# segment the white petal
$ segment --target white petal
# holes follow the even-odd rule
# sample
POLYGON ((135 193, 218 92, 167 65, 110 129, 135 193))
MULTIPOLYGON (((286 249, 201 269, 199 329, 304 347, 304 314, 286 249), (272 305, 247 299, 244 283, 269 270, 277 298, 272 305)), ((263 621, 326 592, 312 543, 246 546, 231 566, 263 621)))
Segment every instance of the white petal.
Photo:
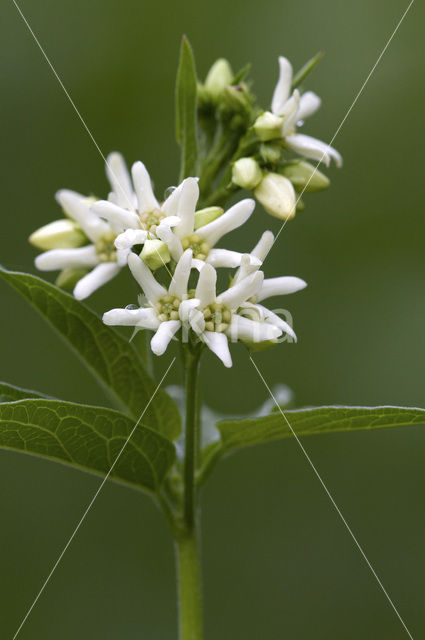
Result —
POLYGON ((134 208, 136 204, 135 199, 135 195, 133 190, 129 173, 123 156, 117 152, 111 152, 106 159, 106 173, 114 194, 114 202, 123 208, 130 209, 134 208))
POLYGON ((159 283, 157 281, 152 273, 145 263, 134 253, 131 253, 128 257, 128 264, 134 277, 141 287, 146 297, 151 304, 155 304, 157 300, 167 293, 166 289, 159 283))
POLYGON ((101 200, 94 203, 91 208, 97 215, 107 219, 124 230, 128 228, 133 229, 138 229, 139 225, 139 216, 134 211, 130 211, 105 200, 101 200))
POLYGON ((201 268, 195 293, 195 298, 199 299, 202 308, 214 302, 216 297, 216 288, 217 274, 215 269, 209 264, 204 264, 202 270, 201 268))
POLYGON ((88 268, 96 266, 99 261, 94 245, 90 245, 79 248, 65 249, 55 249, 44 252, 35 258, 35 265, 39 270, 46 271, 70 268, 88 268))
POLYGON ((171 321, 162 322, 159 327, 152 339, 150 344, 152 349, 153 353, 159 356, 163 354, 166 350, 170 341, 181 326, 181 322, 178 320, 169 320, 171 321))
POLYGON ((292 96, 288 99, 283 108, 281 117, 283 118, 282 129, 282 136, 285 136, 289 133, 295 130, 295 126, 300 119, 298 115, 299 108, 300 98, 298 90, 295 90, 292 96))
POLYGON ((170 228, 165 224, 161 223, 158 227, 156 231, 156 236, 161 240, 167 244, 170 254, 174 261, 178 261, 183 253, 183 249, 180 240, 170 228))
POLYGON ((245 223, 251 215, 255 206, 255 201, 251 199, 245 199, 232 206, 229 210, 213 221, 199 228, 196 232, 212 247, 219 241, 221 237, 245 223))
POLYGON ((191 270, 192 257, 193 253, 191 249, 187 249, 183 254, 177 263, 173 277, 169 287, 169 293, 182 299, 186 295, 187 297, 187 288, 191 270))
POLYGON ((302 134, 294 134, 294 135, 286 137, 285 142, 291 149, 308 158, 324 162, 326 166, 329 166, 331 159, 333 159, 338 167, 342 167, 342 157, 335 149, 323 142, 312 137, 302 134))
POLYGON ((203 313, 198 309, 193 309, 189 315, 189 321, 191 327, 197 335, 202 335, 205 330, 205 319, 203 313))
POLYGON ((140 213, 147 213, 160 208, 160 206, 153 192, 150 176, 145 166, 142 162, 138 161, 132 165, 132 176, 138 202, 138 209, 140 213))
POLYGON ((114 242, 116 249, 127 249, 131 248, 135 245, 142 244, 146 241, 148 233, 146 231, 138 229, 127 229, 126 231, 118 235, 114 242))
POLYGON ((90 199, 70 190, 62 189, 56 193, 56 199, 63 209, 81 228, 92 241, 96 241, 100 236, 109 231, 109 226, 96 215, 90 208, 92 203, 90 199))
POLYGON ((179 316, 182 322, 186 322, 189 321, 190 315, 193 310, 200 304, 199 300, 195 298, 190 298, 192 299, 183 300, 179 307, 179 316))
POLYGON ((170 227, 174 227, 180 224, 181 220, 179 216, 173 216, 169 215, 171 216, 165 216, 167 217, 161 219, 161 224, 170 227))
POLYGON ((271 231, 267 230, 262 235, 259 241, 252 251, 251 250, 251 255, 257 258, 262 262, 264 261, 272 247, 274 243, 274 236, 271 231))
POLYGON ((320 108, 321 104, 321 100, 318 95, 311 91, 308 91, 301 95, 300 102, 298 112, 298 120, 303 120, 308 117, 312 115, 320 108))
POLYGON ((258 301, 260 301, 273 296, 290 294, 303 289, 307 286, 306 282, 300 278, 291 276, 285 276, 281 277, 271 278, 264 280, 260 289, 256 297, 258 301))
POLYGON ((86 298, 92 294, 96 290, 105 284, 117 275, 120 270, 120 266, 115 262, 104 262, 95 267, 90 273, 85 276, 79 281, 74 289, 73 294, 78 301, 86 298))
POLYGON ((264 319, 269 323, 276 326, 289 335, 296 341, 297 341, 296 335, 292 327, 278 315, 272 311, 268 309, 262 305, 257 304, 256 306, 262 314, 264 319))
POLYGON ((178 187, 173 188, 170 194, 162 204, 161 209, 165 216, 177 216, 179 198, 180 198, 182 186, 182 182, 178 187))
POLYGON ((193 233, 194 229, 194 218, 196 206, 199 195, 199 190, 197 178, 186 178, 181 185, 181 191, 178 204, 178 215, 180 218, 180 222, 174 231, 179 238, 182 238, 193 233))
MULTIPOLYGON (((240 266, 243 254, 239 252, 223 249, 212 249, 209 253, 206 259, 206 263, 211 264, 214 268, 223 267, 232 268, 240 266)), ((259 266, 260 264, 259 260, 258 262, 259 266)))
POLYGON ((281 115, 281 112, 285 103, 289 97, 293 73, 291 64, 287 59, 281 56, 279 59, 279 79, 274 91, 271 107, 272 112, 277 115, 281 115))
POLYGON ((236 272, 233 281, 234 285, 258 270, 262 263, 263 262, 252 254, 243 254, 240 263, 240 268, 236 272))
POLYGON ((127 326, 134 326, 152 330, 157 329, 160 323, 154 310, 151 308, 127 309, 117 308, 106 312, 103 316, 103 322, 107 325, 118 326, 116 325, 127 326))
POLYGON ((204 340, 207 345, 212 352, 218 357, 227 368, 230 368, 232 365, 232 361, 230 352, 228 344, 228 339, 224 333, 212 332, 206 331, 203 335, 204 340))
POLYGON ((231 310, 235 310, 244 302, 258 293, 261 287, 263 281, 264 275, 262 272, 256 272, 237 283, 221 294, 216 299, 217 303, 223 304, 231 310))
POLYGON ((232 341, 239 340, 251 342, 259 342, 276 339, 282 334, 281 328, 265 322, 254 321, 245 317, 234 314, 232 318, 227 334, 232 341))

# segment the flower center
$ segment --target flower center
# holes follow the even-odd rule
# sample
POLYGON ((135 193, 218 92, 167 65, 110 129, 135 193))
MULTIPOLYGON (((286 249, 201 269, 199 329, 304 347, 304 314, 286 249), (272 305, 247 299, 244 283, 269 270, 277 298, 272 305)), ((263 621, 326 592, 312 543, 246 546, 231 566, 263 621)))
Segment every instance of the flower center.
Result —
POLYGON ((97 240, 95 244, 95 249, 100 262, 112 262, 116 261, 116 249, 114 243, 116 238, 116 234, 111 233, 107 233, 97 240))
POLYGON ((203 309, 203 313, 205 320, 205 330, 210 331, 218 332, 220 333, 225 331, 229 327, 231 319, 231 311, 224 305, 217 303, 212 303, 203 309))
POLYGON ((206 258, 210 250, 208 243, 203 240, 200 235, 196 234, 191 234, 182 240, 182 246, 184 250, 191 248, 193 252, 193 257, 200 260, 205 261, 206 258))
POLYGON ((181 301, 179 298, 170 294, 166 294, 166 295, 159 299, 154 306, 156 313, 157 311, 158 319, 162 322, 173 320, 179 320, 179 315, 178 311, 181 301))
POLYGON ((141 214, 139 214, 140 222, 140 228, 151 233, 155 234, 158 226, 163 218, 165 217, 160 209, 155 209, 150 212, 141 214))

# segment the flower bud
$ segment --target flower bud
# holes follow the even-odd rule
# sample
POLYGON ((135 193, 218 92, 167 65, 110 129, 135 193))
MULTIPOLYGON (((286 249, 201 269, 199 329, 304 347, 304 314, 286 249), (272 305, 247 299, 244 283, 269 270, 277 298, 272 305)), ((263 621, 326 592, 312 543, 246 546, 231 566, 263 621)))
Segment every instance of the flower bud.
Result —
POLYGON ((204 85, 205 88, 213 98, 218 98, 221 93, 227 85, 231 84, 234 74, 228 61, 224 58, 220 58, 213 64, 208 73, 204 85))
POLYGON ((60 219, 44 226, 32 233, 29 238, 29 242, 34 246, 44 251, 56 248, 74 248, 82 246, 86 244, 88 239, 76 223, 68 219, 60 219))
POLYGON ((145 241, 140 257, 151 270, 153 271, 167 264, 170 260, 170 255, 168 247, 166 243, 158 239, 149 239, 145 241))
POLYGON ((253 158, 241 158, 234 163, 232 171, 232 182, 242 188, 249 190, 255 189, 262 179, 263 175, 260 166, 253 158))
POLYGON ((220 207, 216 206, 212 206, 195 212, 194 231, 205 225, 211 222, 223 214, 224 210, 220 207))
POLYGON ((258 117, 253 126, 254 130, 261 140, 266 141, 271 140, 282 137, 282 118, 268 111, 258 117))
POLYGON ((296 202, 296 197, 294 189, 290 180, 285 177, 275 173, 268 173, 263 179, 254 191, 255 196, 265 209, 269 213, 273 216, 285 220, 293 218, 295 214, 296 202))
POLYGON ((289 179, 297 190, 300 191, 313 192, 325 189, 330 186, 330 181, 327 176, 322 173, 309 163, 305 161, 299 161, 287 165, 281 170, 281 174, 289 179))
POLYGON ((280 159, 282 155, 282 145, 281 140, 275 140, 273 141, 263 142, 260 146, 260 152, 261 156, 265 163, 276 164, 280 159))
POLYGON ((61 271, 56 279, 55 284, 59 287, 68 291, 72 291, 79 280, 85 276, 89 271, 88 269, 78 268, 66 268, 61 271))

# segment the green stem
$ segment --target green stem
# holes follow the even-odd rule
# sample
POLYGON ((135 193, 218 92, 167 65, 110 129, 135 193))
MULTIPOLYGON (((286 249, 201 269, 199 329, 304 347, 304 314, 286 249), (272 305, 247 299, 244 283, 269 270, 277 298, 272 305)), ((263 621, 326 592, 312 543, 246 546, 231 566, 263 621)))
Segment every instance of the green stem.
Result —
POLYGON ((183 471, 184 488, 183 493, 183 528, 176 538, 176 547, 179 623, 179 640, 202 640, 203 632, 202 589, 199 551, 198 530, 200 515, 197 499, 195 484, 200 437, 200 421, 197 409, 198 399, 198 382, 199 364, 202 344, 194 345, 184 345, 184 351, 186 402, 185 448, 183 471))

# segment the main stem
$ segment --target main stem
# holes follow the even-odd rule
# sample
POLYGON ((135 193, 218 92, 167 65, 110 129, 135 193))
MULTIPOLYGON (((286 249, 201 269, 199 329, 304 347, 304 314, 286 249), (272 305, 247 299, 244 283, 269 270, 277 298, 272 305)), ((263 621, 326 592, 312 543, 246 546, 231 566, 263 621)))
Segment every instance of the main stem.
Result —
POLYGON ((202 594, 198 531, 200 514, 197 502, 195 479, 197 464, 197 455, 199 448, 200 428, 197 411, 199 362, 201 345, 191 347, 185 345, 185 352, 186 422, 185 429, 184 486, 184 502, 183 506, 184 524, 184 529, 176 540, 179 622, 179 640, 203 640, 202 594))

